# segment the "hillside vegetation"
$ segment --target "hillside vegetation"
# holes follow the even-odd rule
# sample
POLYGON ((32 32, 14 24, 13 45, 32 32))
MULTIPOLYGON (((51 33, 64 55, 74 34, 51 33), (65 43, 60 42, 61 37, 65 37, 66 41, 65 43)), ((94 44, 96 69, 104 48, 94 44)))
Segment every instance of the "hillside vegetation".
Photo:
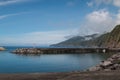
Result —
POLYGON ((65 41, 61 42, 60 43, 51 45, 51 46, 60 47, 104 47, 115 48, 119 48, 120 46, 120 25, 117 25, 111 32, 103 34, 100 36, 96 36, 97 34, 92 35, 88 35, 90 36, 88 37, 92 39, 86 39, 86 37, 89 38, 86 36, 82 36, 84 37, 80 36, 73 37, 65 41))

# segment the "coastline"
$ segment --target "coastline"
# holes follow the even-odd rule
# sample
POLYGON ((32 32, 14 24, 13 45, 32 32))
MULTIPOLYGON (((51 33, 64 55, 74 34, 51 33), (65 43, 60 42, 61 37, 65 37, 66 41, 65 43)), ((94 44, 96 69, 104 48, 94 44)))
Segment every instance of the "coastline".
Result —
MULTIPOLYGON (((60 72, 56 73, 58 72, 54 73, 22 73, 18 74, 20 73, 10 74, 0 74, 0 80, 97 80, 95 79, 100 80, 113 80, 117 79, 115 80, 120 80, 120 76, 119 78, 120 74, 119 74, 120 72, 118 68, 116 72, 116 70, 103 70, 87 71, 81 72, 77 71, 73 72, 60 72), (96 78, 100 77, 99 78, 99 79, 96 78)), ((119 58, 115 58, 118 56, 120 59, 120 56, 117 55, 120 55, 119 53, 117 54, 115 54, 113 55, 115 60, 119 58)), ((107 60, 113 58, 112 56, 107 59, 107 60)), ((106 59, 105 61, 101 61, 104 62, 106 63, 106 59)), ((108 63, 107 66, 109 65, 108 63)))
POLYGON ((70 54, 71 52, 76 53, 76 51, 79 51, 77 53, 87 53, 92 52, 96 52, 100 53, 98 52, 106 53, 106 51, 109 52, 115 52, 117 53, 115 54, 114 54, 106 60, 99 62, 101 63, 86 70, 89 71, 107 71, 116 70, 120 70, 120 53, 118 53, 116 52, 120 52, 120 49, 116 49, 102 48, 88 48, 90 49, 86 48, 88 49, 84 48, 83 49, 81 48, 73 48, 75 49, 71 48, 43 48, 45 49, 41 48, 20 48, 22 49, 17 49, 12 52, 12 53, 19 54, 50 54, 48 53, 53 54, 62 54, 60 53, 64 54, 66 52, 70 54))
POLYGON ((120 70, 120 53, 117 53, 113 55, 106 60, 102 61, 97 65, 93 67, 92 66, 89 70, 88 68, 88 71, 107 71, 120 70))

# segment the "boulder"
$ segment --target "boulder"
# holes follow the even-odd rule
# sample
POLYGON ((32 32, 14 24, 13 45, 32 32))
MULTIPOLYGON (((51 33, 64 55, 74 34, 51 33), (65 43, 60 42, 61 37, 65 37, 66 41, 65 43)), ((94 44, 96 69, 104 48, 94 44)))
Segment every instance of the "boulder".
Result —
POLYGON ((110 61, 105 61, 101 63, 100 66, 106 67, 111 65, 113 63, 110 61))
POLYGON ((96 66, 95 67, 91 67, 91 68, 87 70, 89 71, 100 71, 101 69, 101 67, 100 66, 96 66))

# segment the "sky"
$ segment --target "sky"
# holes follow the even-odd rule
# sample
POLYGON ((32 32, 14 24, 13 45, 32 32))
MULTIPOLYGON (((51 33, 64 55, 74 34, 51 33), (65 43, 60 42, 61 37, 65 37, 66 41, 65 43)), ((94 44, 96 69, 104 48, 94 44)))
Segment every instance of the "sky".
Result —
POLYGON ((110 32, 115 26, 116 25, 120 24, 120 0, 0 0, 0 46, 6 46, 31 45, 35 45, 40 46, 53 44, 69 39, 70 37, 77 36, 82 36, 97 33, 101 34, 106 32, 110 32))

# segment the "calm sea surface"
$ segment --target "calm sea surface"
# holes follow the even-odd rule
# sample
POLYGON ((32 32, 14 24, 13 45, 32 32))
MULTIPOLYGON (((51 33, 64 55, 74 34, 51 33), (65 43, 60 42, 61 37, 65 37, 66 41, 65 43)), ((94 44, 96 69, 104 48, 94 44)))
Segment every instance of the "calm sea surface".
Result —
POLYGON ((6 47, 7 49, 7 51, 1 51, 0 54, 0 73, 26 73, 43 72, 61 72, 78 71, 82 71, 88 69, 90 67, 94 66, 99 63, 101 63, 99 62, 106 59, 111 55, 113 54, 103 54, 101 53, 97 54, 99 53, 94 54, 90 53, 86 54, 74 54, 76 53, 70 54, 59 54, 55 55, 57 54, 46 55, 42 54, 43 55, 19 55, 11 53, 9 52, 11 51, 17 48, 18 47, 6 47))

